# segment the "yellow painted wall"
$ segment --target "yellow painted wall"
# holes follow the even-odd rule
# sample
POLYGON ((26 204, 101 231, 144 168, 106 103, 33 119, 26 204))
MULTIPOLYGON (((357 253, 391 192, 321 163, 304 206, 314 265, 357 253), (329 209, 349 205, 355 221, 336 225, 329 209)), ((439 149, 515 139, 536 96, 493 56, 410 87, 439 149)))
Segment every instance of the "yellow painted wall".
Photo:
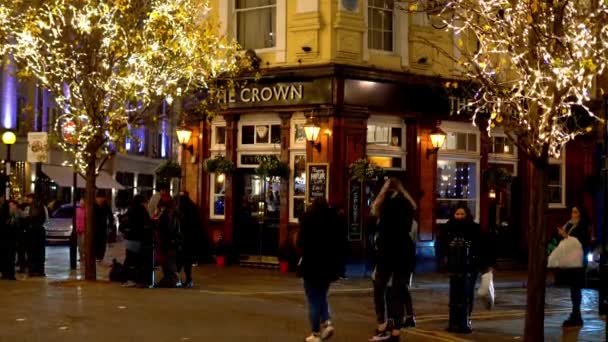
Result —
MULTIPOLYGON (((386 70, 401 71, 429 75, 451 76, 454 70, 454 63, 447 57, 430 47, 428 43, 421 40, 423 38, 436 44, 446 51, 453 51, 453 39, 451 34, 428 27, 415 27, 409 19, 409 66, 404 66, 401 56, 397 53, 376 52, 370 49, 365 60, 365 47, 367 43, 365 37, 366 27, 364 15, 367 11, 364 1, 360 0, 358 12, 354 13, 341 10, 339 0, 286 0, 286 13, 287 17, 286 32, 286 57, 285 62, 277 62, 275 52, 262 52, 257 55, 262 58, 261 68, 292 67, 300 65, 309 65, 335 63, 369 67, 386 70), (298 1, 318 1, 318 12, 297 13, 298 1), (422 57, 426 57, 428 62, 425 66, 417 63, 422 57), (305 52, 301 49, 304 45, 311 48, 311 52, 305 52)), ((233 0, 211 0, 212 13, 219 17, 218 5, 223 1, 233 0)), ((409 16, 405 12, 398 15, 409 16)))

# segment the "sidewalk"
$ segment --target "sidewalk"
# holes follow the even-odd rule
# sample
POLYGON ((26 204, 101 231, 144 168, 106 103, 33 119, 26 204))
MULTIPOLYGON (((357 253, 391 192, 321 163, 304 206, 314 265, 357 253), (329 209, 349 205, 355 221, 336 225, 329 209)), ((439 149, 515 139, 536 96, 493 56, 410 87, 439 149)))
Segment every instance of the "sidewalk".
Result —
MULTIPOLYGON (((235 267, 217 268, 214 264, 194 268, 195 289, 144 289, 122 288, 119 284, 107 282, 107 271, 112 257, 122 254, 118 245, 109 249, 109 256, 98 270, 100 281, 92 283, 79 280, 79 271, 69 273, 67 247, 48 247, 47 278, 24 279, 17 282, 0 282, 0 342, 43 341, 79 342, 84 341, 98 342, 145 341, 302 341, 309 331, 301 281, 292 274, 282 274, 275 270, 235 267)), ((494 311, 487 311, 480 302, 476 304, 473 322, 474 333, 470 335, 455 335, 444 332, 448 319, 448 297, 447 276, 442 274, 422 274, 416 277, 413 295, 418 324, 417 328, 404 331, 402 341, 490 341, 494 342, 522 340, 526 289, 521 287, 524 273, 499 273, 497 275, 497 301, 494 311)), ((330 303, 337 332, 332 341, 366 341, 375 326, 370 279, 358 277, 345 280, 332 285, 330 303)), ((597 292, 585 289, 583 305, 585 324, 583 329, 561 329, 561 323, 570 311, 569 291, 565 289, 548 287, 546 299, 546 341, 605 341, 605 322, 597 316, 597 292)))

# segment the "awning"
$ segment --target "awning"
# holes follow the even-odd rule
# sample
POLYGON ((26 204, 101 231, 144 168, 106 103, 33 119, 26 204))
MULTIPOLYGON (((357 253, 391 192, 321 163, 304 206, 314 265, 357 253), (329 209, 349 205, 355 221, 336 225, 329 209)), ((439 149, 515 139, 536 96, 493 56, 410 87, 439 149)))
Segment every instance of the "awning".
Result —
MULTIPOLYGON (((73 187, 73 170, 69 167, 53 165, 43 164, 42 167, 42 172, 46 175, 58 185, 62 187, 73 187)), ((85 184, 83 176, 77 175, 78 184, 85 184)))
MULTIPOLYGON (((62 187, 73 187, 73 171, 70 167, 44 164, 42 166, 42 172, 45 174, 57 184, 62 187)), ((121 184, 114 180, 112 176, 107 172, 102 170, 99 173, 96 178, 96 187, 99 189, 114 189, 121 190, 125 188, 121 184)), ((77 176, 77 188, 83 188, 86 186, 86 179, 79 174, 77 176)))

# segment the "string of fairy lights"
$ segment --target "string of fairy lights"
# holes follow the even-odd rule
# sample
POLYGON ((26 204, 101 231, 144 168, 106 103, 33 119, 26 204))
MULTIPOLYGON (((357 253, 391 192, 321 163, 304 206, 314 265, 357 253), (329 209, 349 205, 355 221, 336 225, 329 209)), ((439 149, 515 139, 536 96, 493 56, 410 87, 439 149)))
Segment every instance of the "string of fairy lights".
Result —
POLYGON ((83 172, 90 163, 116 151, 118 146, 124 146, 132 130, 143 124, 146 116, 159 116, 151 110, 160 100, 170 104, 176 98, 186 95, 188 91, 216 86, 215 79, 237 74, 244 64, 238 59, 238 48, 235 42, 219 34, 219 25, 209 14, 210 9, 208 0, 152 0, 144 2, 135 0, 101 0, 89 1, 47 0, 43 2, 0 0, 0 38, 5 38, 0 45, 0 53, 11 54, 19 67, 19 77, 33 77, 52 94, 56 103, 64 111, 55 123, 59 147, 74 156, 74 167, 83 172))
MULTIPOLYGON (((566 142, 592 129, 591 124, 570 124, 577 121, 574 110, 578 108, 593 118, 598 119, 587 106, 591 98, 597 76, 604 72, 608 56, 608 0, 559 0, 551 1, 529 0, 518 1, 502 0, 449 0, 432 2, 426 1, 420 6, 435 6, 431 14, 444 23, 445 29, 454 34, 455 44, 459 50, 458 67, 465 78, 477 80, 479 86, 475 94, 461 110, 472 110, 476 118, 480 113, 489 114, 488 131, 497 126, 515 127, 519 138, 525 140, 529 155, 541 157, 545 146, 551 156, 557 157, 566 142)), ((409 9, 418 10, 417 1, 409 9)))

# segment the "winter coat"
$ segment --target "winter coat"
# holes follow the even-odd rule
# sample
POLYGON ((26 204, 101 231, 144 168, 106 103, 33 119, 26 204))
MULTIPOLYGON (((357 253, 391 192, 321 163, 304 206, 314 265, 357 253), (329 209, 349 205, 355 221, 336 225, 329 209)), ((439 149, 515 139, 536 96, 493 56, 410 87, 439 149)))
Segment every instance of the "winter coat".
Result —
POLYGON ((79 208, 76 208, 76 232, 79 234, 84 234, 86 230, 86 209, 81 207, 77 207, 79 208))
POLYGON ((583 249, 583 266, 586 267, 588 262, 586 257, 589 251, 591 240, 591 230, 589 224, 583 221, 580 221, 576 224, 569 222, 563 227, 569 236, 576 237, 581 244, 583 249))
POLYGON ((145 240, 146 228, 150 223, 150 219, 149 214, 147 208, 142 205, 136 205, 131 207, 127 210, 126 217, 126 221, 123 225, 122 223, 120 228, 123 235, 126 240, 143 242, 145 240))
POLYGON ((396 272, 413 272, 415 265, 415 245, 410 234, 415 210, 411 203, 401 194, 397 192, 393 192, 386 195, 383 203, 381 204, 377 222, 376 232, 374 236, 374 257, 377 271, 389 273, 396 272))
POLYGON ((183 238, 179 221, 179 217, 175 209, 171 208, 165 208, 160 212, 158 222, 158 235, 160 242, 160 247, 163 252, 178 250, 183 247, 183 238))
POLYGON ((95 228, 96 236, 104 240, 107 238, 109 231, 109 227, 114 226, 114 219, 112 213, 111 207, 106 203, 100 206, 95 202, 94 207, 95 228))
POLYGON ((482 271, 488 267, 492 266, 494 262, 492 255, 493 245, 489 242, 491 241, 486 235, 482 234, 481 226, 472 220, 458 220, 451 218, 445 225, 443 230, 444 234, 446 248, 449 249, 450 243, 456 239, 462 239, 470 243, 470 253, 475 271, 482 271))
POLYGON ((300 221, 300 229, 297 241, 297 245, 301 251, 301 263, 299 272, 304 279, 311 281, 316 281, 324 283, 336 281, 343 273, 343 264, 344 258, 343 254, 344 238, 343 233, 340 229, 340 220, 335 210, 331 208, 325 208, 314 211, 308 211, 301 216, 300 221))

